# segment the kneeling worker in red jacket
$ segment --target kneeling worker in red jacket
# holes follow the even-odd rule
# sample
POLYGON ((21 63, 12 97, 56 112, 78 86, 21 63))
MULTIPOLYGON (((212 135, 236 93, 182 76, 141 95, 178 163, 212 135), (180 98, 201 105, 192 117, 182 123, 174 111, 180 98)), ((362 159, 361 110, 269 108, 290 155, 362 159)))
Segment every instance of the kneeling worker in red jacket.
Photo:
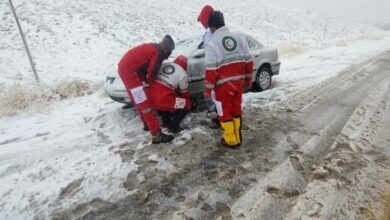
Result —
POLYGON ((162 133, 160 128, 160 124, 153 111, 153 109, 149 99, 144 90, 144 85, 151 83, 157 78, 162 61, 169 57, 174 47, 174 42, 170 35, 166 35, 163 39, 161 43, 146 43, 138 46, 131 49, 123 56, 118 65, 118 72, 130 96, 132 103, 136 108, 142 120, 147 126, 152 135, 152 143, 155 144, 173 141, 173 136, 162 133))
POLYGON ((184 56, 178 56, 173 63, 163 63, 157 78, 147 89, 147 93, 150 98, 153 108, 162 112, 162 116, 163 124, 168 127, 169 130, 175 133, 180 131, 180 123, 192 107, 192 104, 190 94, 188 90, 188 77, 186 72, 187 66, 187 58, 184 56))

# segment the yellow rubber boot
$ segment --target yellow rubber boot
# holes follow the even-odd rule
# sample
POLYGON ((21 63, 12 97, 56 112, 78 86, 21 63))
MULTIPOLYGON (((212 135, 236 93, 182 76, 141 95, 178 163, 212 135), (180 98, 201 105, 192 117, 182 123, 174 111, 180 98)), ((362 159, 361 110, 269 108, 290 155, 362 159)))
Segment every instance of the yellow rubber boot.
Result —
POLYGON ((236 136, 234 132, 234 126, 233 121, 227 121, 225 122, 221 122, 221 127, 223 128, 224 132, 223 137, 226 145, 227 144, 229 146, 236 146, 238 144, 236 136))
POLYGON ((235 117, 234 119, 233 117, 234 131, 238 145, 240 145, 242 141, 242 132, 241 134, 242 121, 241 117, 235 117))

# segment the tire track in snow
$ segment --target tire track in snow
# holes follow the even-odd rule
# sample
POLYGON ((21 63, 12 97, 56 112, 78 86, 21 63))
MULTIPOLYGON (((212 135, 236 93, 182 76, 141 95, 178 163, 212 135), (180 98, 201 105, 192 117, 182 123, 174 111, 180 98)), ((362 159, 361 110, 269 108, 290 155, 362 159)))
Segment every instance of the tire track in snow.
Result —
POLYGON ((358 82, 366 79, 373 72, 364 71, 367 67, 372 65, 380 60, 390 52, 386 52, 378 55, 366 61, 356 65, 356 64, 349 67, 350 69, 342 72, 316 85, 311 86, 303 91, 299 90, 293 93, 289 98, 284 101, 279 105, 281 110, 296 112, 304 112, 310 110, 310 108, 321 102, 323 98, 329 97, 336 91, 343 91, 352 86, 358 82))
POLYGON ((387 219, 385 211, 386 201, 378 201, 380 194, 383 190, 390 189, 389 176, 388 177, 390 165, 388 161, 390 154, 383 152, 383 146, 374 145, 377 139, 377 134, 386 116, 385 111, 390 105, 390 76, 388 78, 375 87, 354 112, 340 133, 331 147, 330 152, 317 163, 316 168, 313 173, 321 169, 325 170, 325 174, 319 178, 312 178, 305 193, 300 195, 291 213, 287 215, 292 219, 298 219, 303 217, 310 218, 317 218, 319 217, 327 219, 334 217, 339 217, 355 219, 363 218, 376 219, 387 219), (324 194, 318 194, 321 190, 324 194))
MULTIPOLYGON (((315 178, 321 178, 332 174, 332 179, 349 182, 349 178, 330 171, 316 165, 318 161, 330 152, 342 137, 343 131, 359 126, 352 124, 358 120, 363 109, 369 110, 369 114, 379 114, 379 116, 365 118, 367 124, 378 122, 383 109, 383 103, 388 103, 387 96, 377 103, 375 96, 378 92, 383 95, 387 90, 382 88, 386 86, 387 80, 382 86, 374 87, 386 79, 390 79, 387 70, 390 57, 388 52, 357 66, 358 71, 347 71, 314 87, 307 91, 291 97, 288 102, 282 104, 289 107, 284 108, 287 112, 298 111, 298 113, 292 113, 303 119, 302 123, 312 131, 314 135, 302 144, 300 148, 293 152, 289 160, 284 161, 273 169, 268 175, 263 178, 239 199, 232 208, 233 217, 245 219, 289 219, 289 211, 295 203, 294 199, 285 195, 286 191, 295 192, 295 196, 304 193, 307 189, 307 185, 315 178), (359 107, 366 102, 372 102, 367 107, 359 107), (373 95, 366 96, 371 90, 375 87, 373 95), (385 71, 380 71, 381 66, 385 71)), ((306 209, 309 217, 317 215, 324 204, 312 202, 306 209)), ((368 125, 360 142, 366 144, 375 133, 377 127, 368 125)), ((357 161, 356 167, 362 166, 357 161)), ((349 162, 354 161, 352 155, 349 162)))

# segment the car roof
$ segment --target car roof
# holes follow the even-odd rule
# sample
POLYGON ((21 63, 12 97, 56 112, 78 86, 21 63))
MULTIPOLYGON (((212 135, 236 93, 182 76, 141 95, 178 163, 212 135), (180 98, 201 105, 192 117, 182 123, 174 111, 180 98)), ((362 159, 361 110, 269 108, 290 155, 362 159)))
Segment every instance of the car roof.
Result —
MULTIPOLYGON (((199 46, 202 42, 202 36, 194 36, 196 37, 191 37, 180 40, 176 42, 175 49, 172 53, 169 60, 173 59, 180 55, 183 55, 187 57, 189 56, 198 49, 199 49, 199 46)), ((246 34, 241 32, 232 32, 238 34, 242 34, 248 39, 257 44, 258 47, 263 47, 263 45, 258 41, 249 35, 246 34)))

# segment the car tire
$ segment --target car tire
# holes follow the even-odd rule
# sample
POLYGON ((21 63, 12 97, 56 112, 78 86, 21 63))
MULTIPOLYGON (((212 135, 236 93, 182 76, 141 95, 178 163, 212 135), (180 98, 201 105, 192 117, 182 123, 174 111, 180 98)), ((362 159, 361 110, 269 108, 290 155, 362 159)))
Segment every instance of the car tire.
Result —
POLYGON ((254 86, 256 91, 262 91, 266 90, 270 88, 272 84, 272 75, 271 71, 268 67, 264 66, 258 70, 254 84, 254 86))

